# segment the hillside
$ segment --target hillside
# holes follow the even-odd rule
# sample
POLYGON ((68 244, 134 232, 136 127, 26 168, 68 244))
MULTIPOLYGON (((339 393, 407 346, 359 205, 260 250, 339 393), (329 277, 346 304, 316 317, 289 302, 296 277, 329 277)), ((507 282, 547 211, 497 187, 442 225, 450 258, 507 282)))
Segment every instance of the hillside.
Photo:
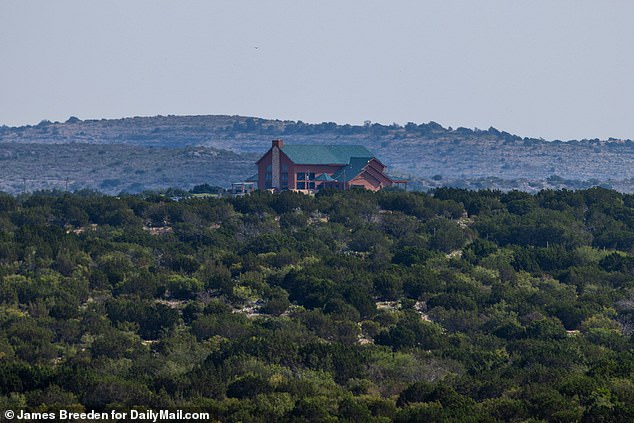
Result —
POLYGON ((209 183, 219 186, 227 186, 255 173, 255 156, 247 154, 239 155, 233 152, 206 147, 192 147, 176 148, 139 146, 128 144, 104 144, 100 145, 78 144, 5 143, 0 145, 0 191, 11 193, 26 191, 64 189, 72 191, 88 188, 112 194, 123 192, 135 193, 147 190, 158 190, 173 187, 189 189, 198 184, 209 183))
POLYGON ((322 192, 314 197, 288 192, 223 199, 199 198, 177 201, 158 195, 108 197, 96 194, 39 193, 17 197, 0 194, 0 409, 34 412, 168 409, 209 413, 206 421, 237 422, 412 422, 634 422, 634 196, 597 188, 583 191, 544 191, 536 194, 440 189, 433 194, 359 190, 322 192))
POLYGON ((69 173, 68 167, 72 168, 76 186, 100 189, 105 180, 113 179, 110 170, 80 167, 81 155, 96 155, 104 143, 109 145, 110 162, 116 162, 128 154, 131 147, 139 148, 133 167, 139 166, 147 172, 140 178, 134 173, 137 169, 124 173, 126 181, 110 188, 109 192, 137 187, 167 187, 169 182, 185 188, 204 181, 213 185, 226 185, 232 181, 250 176, 255 169, 247 163, 269 148, 271 138, 283 138, 287 143, 362 144, 372 150, 388 167, 393 175, 410 179, 414 189, 427 189, 439 186, 478 188, 518 189, 533 192, 543 188, 585 188, 598 185, 629 193, 634 190, 634 143, 629 140, 614 140, 550 141, 520 137, 496 129, 480 130, 444 128, 437 123, 397 125, 366 124, 362 126, 340 125, 333 123, 307 124, 302 122, 271 120, 234 116, 158 116, 107 120, 80 120, 74 117, 63 123, 42 122, 38 125, 15 128, 0 126, 0 160, 13 165, 11 173, 6 170, 2 189, 17 192, 23 188, 22 178, 34 180, 33 187, 51 186, 50 181, 69 173), (194 171, 188 164, 188 155, 177 153, 193 146, 211 147, 211 151, 228 150, 240 156, 232 164, 229 178, 224 166, 209 166, 203 171, 194 171), (59 161, 40 157, 37 172, 29 173, 29 155, 21 154, 15 149, 26 144, 31 144, 61 157, 59 161), (169 171, 151 172, 155 160, 165 160, 161 148, 177 149, 169 160, 169 171))

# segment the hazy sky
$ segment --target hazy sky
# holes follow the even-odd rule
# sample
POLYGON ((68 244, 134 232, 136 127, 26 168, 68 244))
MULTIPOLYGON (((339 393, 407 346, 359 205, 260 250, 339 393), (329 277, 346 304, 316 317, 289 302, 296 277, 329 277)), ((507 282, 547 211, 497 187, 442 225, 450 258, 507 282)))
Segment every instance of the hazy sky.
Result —
POLYGON ((386 124, 435 121, 449 127, 494 127, 520 135, 549 138, 634 138, 634 1, 547 0, 327 1, 259 1, 172 1, 0 0, 0 125, 34 124, 44 119, 65 121, 71 114, 83 119, 176 114, 235 114, 315 122, 362 123, 365 119, 386 124))

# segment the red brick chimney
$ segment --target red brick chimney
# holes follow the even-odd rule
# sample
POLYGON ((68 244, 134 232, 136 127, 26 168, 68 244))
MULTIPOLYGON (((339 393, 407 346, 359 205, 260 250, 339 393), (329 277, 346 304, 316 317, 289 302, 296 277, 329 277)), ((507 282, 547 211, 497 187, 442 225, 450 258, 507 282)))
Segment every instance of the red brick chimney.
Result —
POLYGON ((279 139, 276 139, 272 140, 272 146, 277 146, 278 148, 282 148, 284 143, 283 144, 283 140, 279 139))

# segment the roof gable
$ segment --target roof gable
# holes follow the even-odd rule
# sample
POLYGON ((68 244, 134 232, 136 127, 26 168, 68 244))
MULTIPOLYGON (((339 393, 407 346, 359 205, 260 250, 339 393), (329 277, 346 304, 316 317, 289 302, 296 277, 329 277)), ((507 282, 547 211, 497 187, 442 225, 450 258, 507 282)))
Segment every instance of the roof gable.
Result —
POLYGON ((284 154, 292 161, 296 164, 316 164, 323 165, 334 164, 347 165, 351 162, 352 158, 367 158, 366 162, 375 156, 363 146, 359 145, 284 145, 281 149, 284 154))
POLYGON ((315 181, 324 181, 329 182, 336 181, 336 180, 326 173, 323 173, 321 174, 315 178, 315 181))
POLYGON ((349 164, 343 167, 333 174, 333 178, 339 181, 346 182, 351 180, 361 173, 361 171, 365 168, 372 158, 364 157, 351 157, 349 164))

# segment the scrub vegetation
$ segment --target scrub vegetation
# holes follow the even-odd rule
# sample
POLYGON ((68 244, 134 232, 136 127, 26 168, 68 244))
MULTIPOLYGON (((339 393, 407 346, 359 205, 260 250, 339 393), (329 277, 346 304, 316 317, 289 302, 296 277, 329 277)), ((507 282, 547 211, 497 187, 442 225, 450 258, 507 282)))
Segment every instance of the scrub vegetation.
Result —
POLYGON ((441 188, 429 194, 382 191, 321 192, 315 198, 290 192, 273 195, 262 191, 240 198, 220 199, 205 197, 176 200, 160 194, 107 196, 93 192, 41 192, 20 196, 0 195, 0 409, 52 410, 175 409, 206 411, 219 421, 270 422, 296 421, 387 422, 453 421, 458 422, 589 422, 634 420, 634 196, 600 188, 579 191, 542 191, 537 194, 441 188))

